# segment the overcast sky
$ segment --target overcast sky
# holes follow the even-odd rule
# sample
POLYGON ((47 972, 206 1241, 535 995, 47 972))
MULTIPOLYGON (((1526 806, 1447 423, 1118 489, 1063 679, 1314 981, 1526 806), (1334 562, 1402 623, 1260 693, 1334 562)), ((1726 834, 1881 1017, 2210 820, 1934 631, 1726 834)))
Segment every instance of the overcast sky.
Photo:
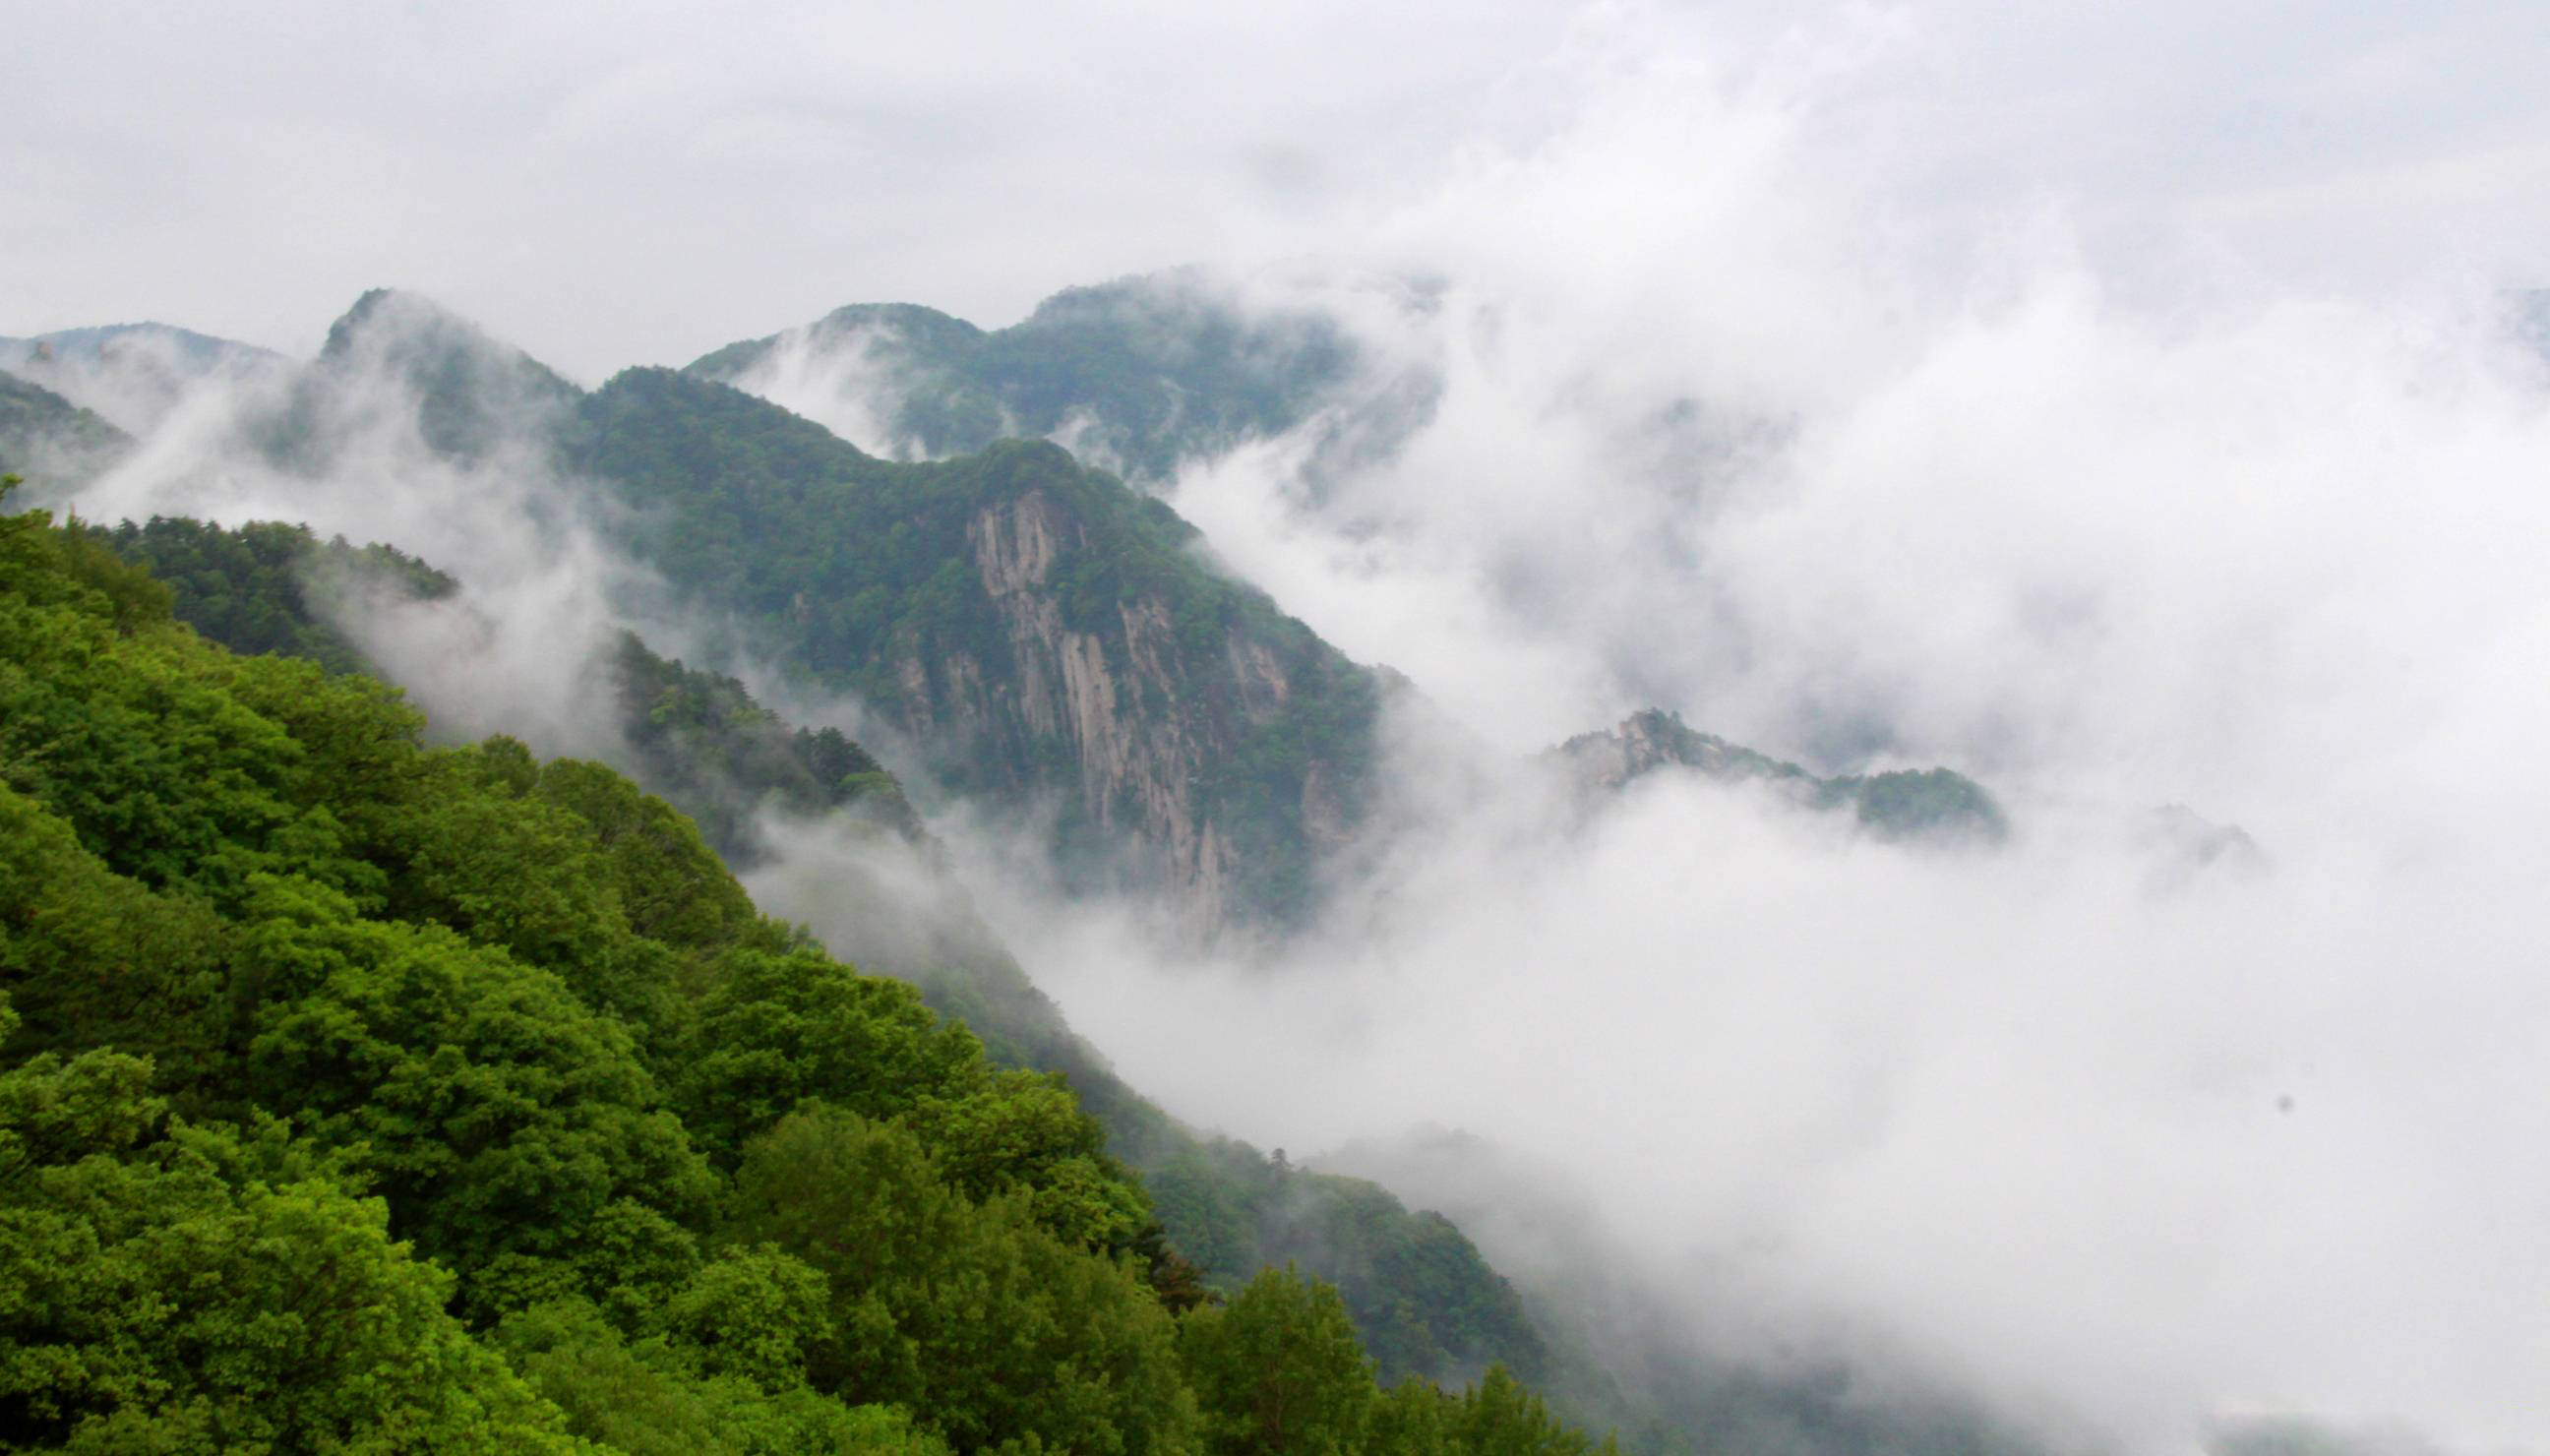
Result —
POLYGON ((1950 243, 1977 217, 2059 207, 2124 270, 2187 245, 2219 246, 2267 270, 2334 273, 2376 283, 2449 257, 2514 280, 2550 273, 2550 131, 2539 7, 2514 0, 2166 0, 2134 6, 2040 0, 1883 5, 1571 6, 1496 0, 1420 4, 1320 0, 1278 7, 1127 4, 523 3, 191 5, 31 0, 11 7, 0 64, 13 118, 0 145, 0 334, 152 317, 302 353, 359 289, 383 283, 422 288, 588 380, 631 362, 670 362, 859 300, 923 300, 997 326, 1058 287, 1175 263, 1355 254, 1372 246, 1399 201, 1467 157, 1527 152, 1633 67, 1726 89, 1788 88, 1785 115, 1861 159, 1868 186, 1950 243))

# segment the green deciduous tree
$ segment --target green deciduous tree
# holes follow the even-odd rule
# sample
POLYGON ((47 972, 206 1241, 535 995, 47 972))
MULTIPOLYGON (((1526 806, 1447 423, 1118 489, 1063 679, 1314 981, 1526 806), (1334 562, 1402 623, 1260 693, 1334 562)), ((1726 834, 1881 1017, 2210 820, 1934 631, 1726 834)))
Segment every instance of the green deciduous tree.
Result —
POLYGON ((1021 1449, 1163 1453, 1193 1450, 1194 1407, 1180 1376, 1171 1321, 1130 1269, 1061 1241, 1035 1225, 1022 1199, 1012 1194, 978 1206, 941 1181, 938 1168, 912 1132, 818 1105, 789 1117, 748 1147, 737 1177, 729 1232, 745 1241, 773 1243, 823 1272, 829 1286, 834 1332, 830 1358, 818 1365, 818 1384, 847 1400, 907 1406, 963 1451, 1030 1442, 1021 1449))
POLYGON ((341 1450, 353 1451, 569 1451, 561 1419, 444 1311, 451 1278, 390 1240, 381 1203, 355 1198, 310 1168, 265 1170, 226 1132, 170 1126, 147 1092, 147 1062, 97 1051, 67 1062, 46 1055, 0 1077, 0 1442, 94 1451, 341 1450))
POLYGON ((1182 1319, 1179 1352, 1206 1418, 1211 1450, 1219 1456, 1312 1456, 1359 1451, 1376 1398, 1372 1369, 1334 1288, 1306 1279, 1290 1266, 1263 1270, 1225 1307, 1194 1310, 1182 1319))

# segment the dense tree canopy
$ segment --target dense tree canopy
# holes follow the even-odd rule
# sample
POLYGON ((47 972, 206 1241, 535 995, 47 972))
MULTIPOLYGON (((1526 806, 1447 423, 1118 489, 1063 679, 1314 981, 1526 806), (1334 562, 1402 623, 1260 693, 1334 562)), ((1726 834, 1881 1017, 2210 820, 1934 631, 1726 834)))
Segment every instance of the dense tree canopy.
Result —
MULTIPOLYGON (((170 617, 168 591, 79 533, 33 514, 0 518, 0 1442, 19 1450, 1195 1451, 1242 1421, 1251 1346, 1226 1339, 1206 1381, 1181 1350, 1210 1347, 1231 1318, 1170 1281, 1148 1196, 1059 1080, 999 1067, 906 984, 863 976, 755 911, 690 824, 598 764, 539 761, 512 740, 428 749, 416 715, 375 682, 287 657, 236 657, 170 617)), ((1327 1376, 1353 1375, 1356 1405, 1382 1403, 1349 1326, 1327 1376)))

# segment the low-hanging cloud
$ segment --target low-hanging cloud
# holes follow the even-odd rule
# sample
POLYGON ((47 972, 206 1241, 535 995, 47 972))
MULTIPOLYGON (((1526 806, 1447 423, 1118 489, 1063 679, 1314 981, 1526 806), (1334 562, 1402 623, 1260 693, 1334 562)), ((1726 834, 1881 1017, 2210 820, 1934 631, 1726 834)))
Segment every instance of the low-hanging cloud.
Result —
MULTIPOLYGON (((1435 803, 1359 872, 1326 929, 1265 960, 1221 966, 1150 948, 1129 922, 1012 889, 991 902, 1076 1023, 1172 1108, 1272 1145, 1363 1148, 1429 1125, 1476 1133, 1525 1165, 1563 1171, 1662 1300, 1735 1350, 1820 1339, 1987 1393, 2015 1416, 2141 1450, 2183 1449, 2216 1416, 2263 1409, 2398 1417, 2464 1447, 2548 1444, 2537 1389, 2550 1360, 2545 960, 2542 736, 2547 732, 2550 405, 2541 363, 2509 337, 2496 278, 2443 255, 2417 281, 2351 290, 2267 274, 2202 236, 2177 240, 2175 283, 2110 267, 2060 206, 2014 210, 1943 243, 1830 147, 1857 69, 1820 54, 1731 87, 1645 60, 1608 75, 1558 137, 1498 149, 1377 217, 1363 243, 1446 280, 1430 309, 1352 311, 1373 357, 1423 360, 1441 382, 1430 420, 1381 459, 1338 472, 1312 429, 1194 464, 1171 493, 1225 558, 1361 658, 1391 662, 1470 728, 1514 755, 1653 703, 1732 737, 1828 767, 1943 762, 1987 775, 2020 825, 1997 854, 1883 847, 1745 792, 1674 778, 1641 783, 1588 827, 1545 812, 1526 775, 1475 802, 1435 803), (2149 812, 2171 802, 2254 832, 2265 866, 2191 872, 2149 812)), ((1548 1260, 1482 1211, 1490 1254, 1525 1270, 1548 1260)))
MULTIPOLYGON (((1561 1178, 1653 1300, 1728 1352, 1820 1342, 1984 1392, 2016 1415, 2147 1451, 2181 1450, 2212 1415, 2259 1408, 2401 1416, 2456 1447, 2550 1446, 2538 1396, 2550 1358, 2550 1121, 2537 1071, 2550 1057, 2544 818, 2550 433, 2541 368, 2501 335, 2494 272, 2425 234, 2431 264, 2285 269, 2243 243, 2370 217, 2363 186, 2416 159, 2372 157, 2264 187, 2218 149, 2197 185, 2095 196, 1952 183, 1961 151, 1887 143, 1907 116, 1961 134, 2042 118, 2060 155, 2120 116, 2035 77, 2027 109, 1975 112, 1954 99, 1974 68, 1967 7, 1924 7, 1786 34, 1740 66, 1680 46, 1677 22, 1624 7, 1534 70, 1422 187, 1400 174, 1320 214, 1348 276, 1424 276, 1425 306, 1295 267, 1267 288, 1335 307, 1382 370, 1424 369, 1438 387, 1421 428, 1344 465, 1313 428, 1196 464, 1171 492, 1225 558, 1356 656, 1393 665, 1506 758, 1438 778, 1453 749, 1419 731, 1401 746, 1393 832, 1320 928, 1263 960, 1218 965, 1159 948, 1136 910, 1042 899, 1006 844, 948 828, 984 910, 1127 1078, 1184 1116, 1298 1152, 1458 1127, 1561 1178), (1661 775, 1585 822, 1520 756, 1647 704, 1819 768, 1944 762, 1984 775, 2015 812, 2014 841, 1991 853, 1885 846, 1747 791, 1661 775), (2265 861, 2255 872, 2190 871, 2146 812, 2173 801, 2252 831, 2265 861)), ((400 544, 462 574, 519 652, 419 646, 420 697, 466 723, 557 719, 548 751, 576 745, 555 646, 601 625, 608 561, 553 531, 490 538, 483 521, 533 519, 538 463, 345 454, 324 486, 225 454, 215 409, 176 410, 82 509, 285 518, 400 544)), ((2432 96, 2432 57, 2375 46, 2380 60, 2281 79, 2362 125, 2342 95, 2432 96)), ((1472 1224, 1499 1260, 1526 1273, 1561 1261, 1483 1208, 1472 1224)), ((757 885, 820 910, 820 859, 787 851, 757 885)))

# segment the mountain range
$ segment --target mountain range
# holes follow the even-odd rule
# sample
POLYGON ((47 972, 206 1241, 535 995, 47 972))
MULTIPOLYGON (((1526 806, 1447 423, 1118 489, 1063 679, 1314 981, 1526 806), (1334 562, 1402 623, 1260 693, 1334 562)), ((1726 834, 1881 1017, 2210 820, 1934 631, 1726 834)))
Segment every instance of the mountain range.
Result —
MULTIPOLYGON (((1072 290, 1010 330, 986 332, 916 306, 853 306, 786 335, 735 344, 682 369, 631 368, 591 391, 412 294, 365 294, 305 367, 169 330, 118 354, 115 330, 49 336, 49 365, 80 359, 90 398, 159 400, 144 432, 201 388, 240 395, 236 440, 275 469, 321 478, 356 462, 346 443, 389 429, 459 468, 537 473, 644 574, 629 618, 698 622, 709 661, 688 667, 624 630, 590 664, 625 771, 686 815, 726 863, 746 871, 772 854, 772 825, 834 822, 922 866, 914 882, 845 869, 834 892, 866 910, 837 954, 917 985, 936 1010, 973 1027, 1000 1064, 1060 1072, 1143 1180, 1170 1243, 1225 1291, 1285 1260, 1332 1282, 1381 1372, 1454 1381, 1498 1363, 1656 1450, 1724 1449, 1692 1423, 1753 1414, 1813 1449, 1891 1449, 1863 1394, 1701 1380, 1716 1402, 1639 1396, 1612 1374, 1602 1340, 1534 1313, 1453 1225, 1360 1180, 1308 1170, 1188 1128, 1129 1089, 1063 1020, 966 900, 926 826, 931 814, 960 808, 1031 835, 1065 891, 1144 897, 1192 940, 1279 938, 1314 922, 1365 836, 1381 831, 1383 722, 1397 708, 1423 711, 1417 689, 1384 667, 1356 663, 1215 561, 1200 534, 1151 489, 1186 459, 1300 426, 1360 364, 1344 332, 1315 315, 1248 316, 1182 277, 1072 290), (855 403, 890 459, 761 396, 847 352, 864 367, 855 403), (873 731, 800 728, 760 706, 732 672, 750 665, 806 696, 853 699, 873 731)), ((99 539, 170 586, 176 617, 231 649, 304 656, 337 673, 378 672, 346 616, 400 604, 468 609, 455 577, 395 547, 323 540, 290 522, 231 530, 159 520, 114 528, 99 539)), ((1658 772, 1762 783, 1881 839, 2001 843, 2010 816, 1978 784, 1946 770, 1824 777, 1697 731, 1658 710, 1550 750, 1592 806, 1658 772)), ((111 466, 133 437, 61 393, 0 373, 0 462, 63 496, 111 466)), ((1955 1411, 1922 1424, 1921 1449, 1999 1446, 1986 1422, 1955 1411)))

